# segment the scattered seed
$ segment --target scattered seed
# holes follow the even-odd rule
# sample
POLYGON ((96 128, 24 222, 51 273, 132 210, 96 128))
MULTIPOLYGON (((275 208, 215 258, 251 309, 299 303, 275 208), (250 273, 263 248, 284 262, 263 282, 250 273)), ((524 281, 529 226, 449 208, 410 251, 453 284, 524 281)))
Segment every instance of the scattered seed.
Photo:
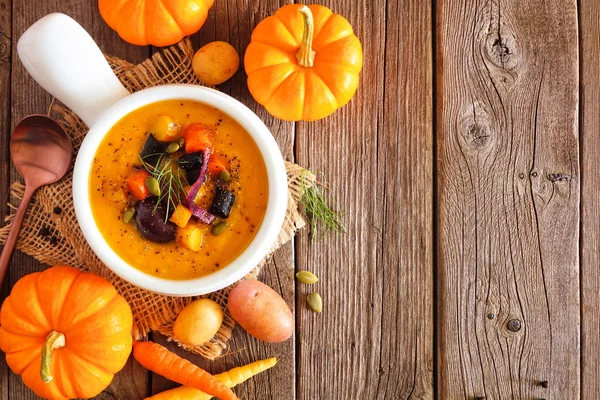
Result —
POLYGON ((57 206, 57 208, 56 206, 53 210, 54 214, 58 215, 59 214, 62 212, 62 208, 57 206))
POLYGON ((166 151, 168 153, 174 153, 179 150, 180 146, 177 142, 172 142, 167 146, 166 151))
POLYGON ((179 137, 181 138, 178 138, 177 143, 178 144, 180 148, 184 146, 185 142, 185 139, 183 137, 179 137))
POLYGON ((132 207, 130 207, 124 212, 123 217, 123 222, 126 224, 128 224, 133 218, 135 211, 136 210, 132 207))
POLYGON ((317 293, 315 292, 311 292, 313 293, 308 294, 307 299, 308 304, 311 310, 312 310, 317 313, 321 313, 323 308, 321 296, 317 293))
POLYGON ((318 277, 314 274, 308 271, 299 271, 296 275, 297 279, 302 283, 307 284, 313 284, 319 281, 318 277))
POLYGON ((155 196, 160 196, 161 190, 160 191, 160 186, 156 178, 152 177, 153 176, 148 176, 145 182, 146 186, 151 194, 155 196))
POLYGON ((217 236, 224 232, 226 230, 227 226, 227 222, 226 221, 222 221, 213 225, 211 229, 211 233, 213 236, 217 236))
POLYGON ((231 177, 230 173, 226 170, 224 170, 219 173, 218 178, 222 181, 227 183, 231 181, 231 177))

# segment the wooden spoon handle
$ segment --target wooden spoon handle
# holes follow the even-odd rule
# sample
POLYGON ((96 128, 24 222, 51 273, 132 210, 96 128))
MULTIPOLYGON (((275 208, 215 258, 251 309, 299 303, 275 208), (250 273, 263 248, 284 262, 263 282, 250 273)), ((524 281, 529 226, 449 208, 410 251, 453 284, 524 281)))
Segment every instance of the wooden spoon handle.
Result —
POLYGON ((0 256, 0 286, 1 288, 8 268, 13 251, 17 241, 21 226, 32 196, 36 189, 30 189, 26 187, 24 195, 17 210, 8 235, 7 239, 0 256))

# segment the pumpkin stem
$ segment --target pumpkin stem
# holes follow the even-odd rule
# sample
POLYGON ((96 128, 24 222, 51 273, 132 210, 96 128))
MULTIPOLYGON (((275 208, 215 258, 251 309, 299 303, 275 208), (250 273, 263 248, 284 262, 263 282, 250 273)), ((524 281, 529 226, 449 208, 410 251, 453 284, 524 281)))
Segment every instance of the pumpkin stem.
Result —
POLYGON ((303 67, 313 67, 316 53, 312 48, 312 45, 314 33, 314 21, 312 11, 305 5, 298 10, 303 15, 304 25, 304 30, 300 48, 296 55, 297 60, 299 65, 303 67))
POLYGON ((66 345, 66 340, 64 334, 55 331, 51 331, 47 336, 42 349, 41 358, 42 356, 41 365, 41 378, 43 382, 48 383, 54 379, 51 372, 51 358, 53 350, 57 349, 62 348, 66 345))

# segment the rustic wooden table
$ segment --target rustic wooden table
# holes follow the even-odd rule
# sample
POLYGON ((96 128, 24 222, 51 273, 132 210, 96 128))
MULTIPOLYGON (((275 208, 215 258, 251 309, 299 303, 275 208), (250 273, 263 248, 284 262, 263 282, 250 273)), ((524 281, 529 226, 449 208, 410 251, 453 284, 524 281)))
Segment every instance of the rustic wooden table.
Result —
MULTIPOLYGON (((600 2, 593 0, 321 0, 349 19, 364 46, 365 64, 358 93, 349 105, 325 120, 314 123, 286 123, 269 116, 249 95, 242 70, 220 88, 251 107, 269 125, 286 158, 326 174, 333 196, 347 213, 348 234, 310 244, 305 233, 277 253, 260 278, 280 292, 295 311, 297 325, 294 339, 278 345, 259 343, 237 328, 230 345, 236 352, 213 363, 185 354, 204 368, 215 372, 274 354, 281 359, 277 367, 239 387, 237 394, 244 399, 470 399, 600 399, 600 156, 600 2), (317 316, 305 307, 306 288, 294 284, 293 271, 311 269, 321 277, 325 311, 317 316)), ((8 141, 11 129, 22 116, 47 111, 51 97, 27 75, 16 55, 16 41, 28 26, 51 11, 65 12, 81 23, 105 51, 135 63, 147 58, 155 49, 128 45, 104 24, 93 0, 0 0, 0 198, 6 199, 9 182, 17 177, 9 162, 8 141)), ((195 47, 214 40, 227 40, 243 54, 255 25, 287 1, 267 0, 217 0, 206 24, 193 39, 195 47)), ((175 385, 130 362, 99 399, 139 399, 175 385)), ((35 398, 5 365, 3 354, 0 358, 0 400, 35 398)), ((21 276, 45 267, 23 254, 16 254, 3 297, 21 276)))

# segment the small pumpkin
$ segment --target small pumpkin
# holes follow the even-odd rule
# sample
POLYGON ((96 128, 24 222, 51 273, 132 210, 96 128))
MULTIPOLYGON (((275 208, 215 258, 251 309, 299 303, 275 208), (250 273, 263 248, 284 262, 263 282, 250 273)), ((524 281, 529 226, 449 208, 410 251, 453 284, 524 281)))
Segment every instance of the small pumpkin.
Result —
POLYGON ((92 273, 84 273, 71 267, 53 267, 45 271, 27 275, 18 281, 0 309, 0 349, 6 353, 6 362, 13 371, 22 377, 24 383, 39 396, 49 399, 87 398, 96 396, 108 386, 116 373, 123 368, 131 352, 132 346, 131 332, 133 324, 131 308, 108 281, 92 273))
POLYGON ((291 4, 282 7, 273 15, 260 22, 252 33, 251 42, 247 49, 244 61, 250 91, 255 100, 266 108, 268 112, 280 119, 291 121, 305 120, 312 121, 326 117, 350 101, 356 91, 363 62, 362 48, 359 39, 354 35, 352 27, 346 19, 323 6, 315 5, 306 6, 291 4))
POLYGON ((162 47, 175 44, 185 37, 198 31, 206 20, 209 11, 215 0, 99 0, 98 4, 100 13, 107 24, 118 33, 120 37, 129 43, 137 45, 150 45, 162 47))

